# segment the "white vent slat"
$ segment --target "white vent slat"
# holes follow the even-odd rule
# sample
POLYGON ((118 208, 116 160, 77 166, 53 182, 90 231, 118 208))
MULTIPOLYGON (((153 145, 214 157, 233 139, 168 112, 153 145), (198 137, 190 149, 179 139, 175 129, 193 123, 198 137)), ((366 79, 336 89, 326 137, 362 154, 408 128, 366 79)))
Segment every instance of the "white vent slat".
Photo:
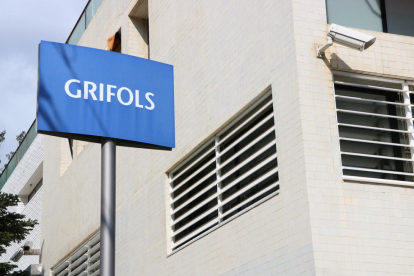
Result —
POLYGON ((99 233, 93 237, 87 244, 88 244, 90 248, 94 248, 96 245, 100 243, 100 233, 99 233))
MULTIPOLYGON (((99 262, 99 258, 100 256, 99 252, 100 248, 100 243, 99 241, 100 237, 98 232, 86 242, 82 244, 73 251, 64 261, 60 263, 52 269, 52 276, 90 276, 88 265, 95 261, 99 262)), ((97 276, 99 273, 99 266, 97 272, 97 276)))
POLYGON ((85 254, 81 256, 77 259, 75 260, 77 261, 72 262, 71 267, 76 267, 87 260, 88 256, 86 252, 85 253, 85 254))
POLYGON ((69 260, 72 264, 74 262, 79 258, 83 256, 83 255, 87 253, 88 249, 84 244, 83 246, 70 257, 69 260))
MULTIPOLYGON (((274 130, 274 126, 258 137, 261 139, 256 139, 252 142, 247 145, 242 149, 237 152, 237 153, 227 160, 212 172, 207 176, 210 176, 218 170, 222 168, 228 164, 232 161, 237 157, 256 144, 274 130)), ((197 186, 199 184, 195 184, 190 187, 187 191, 174 198, 174 199, 171 204, 173 204, 197 186)), ((274 140, 270 142, 262 149, 261 149, 259 154, 270 148, 271 146, 276 144, 276 140, 274 140)), ((211 188, 212 186, 216 184, 216 182, 214 182, 197 194, 198 195, 199 195, 211 188)), ((221 181, 228 177, 231 173, 229 171, 229 175, 223 176, 221 177, 221 181)), ((202 179, 204 180, 208 177, 204 178, 202 179)), ((200 184, 203 181, 199 181, 200 184)), ((195 196, 191 197, 195 199, 195 196)), ((241 167, 237 168, 238 169, 241 167)))
MULTIPOLYGON (((210 184, 202 190, 200 191, 196 194, 192 196, 183 202, 182 204, 184 204, 190 201, 200 195, 207 191, 217 184, 217 181, 214 182, 210 184)), ((190 192, 195 188, 196 188, 198 184, 195 184, 190 187, 184 192, 179 195, 180 196, 174 197, 174 198, 171 203, 171 206, 179 200, 190 192)), ((216 170, 215 170, 208 175, 211 176, 216 173, 216 170)), ((199 181, 199 183, 203 182, 204 181, 199 181)), ((204 180, 208 179, 206 178, 207 179, 202 179, 204 180)))
POLYGON ((347 155, 363 157, 376 158, 382 159, 386 159, 400 161, 414 161, 410 158, 405 158, 393 157, 380 155, 364 154, 360 153, 346 152, 341 152, 342 155, 347 155))
POLYGON ((211 159, 196 171, 192 174, 189 176, 178 185, 174 187, 172 191, 174 192, 178 189, 182 187, 184 185, 191 179, 203 170, 212 164, 216 160, 212 159, 211 159))
POLYGON ((188 164, 187 165, 180 173, 175 176, 174 177, 170 182, 171 183, 172 183, 183 174, 188 171, 191 167, 198 163, 214 151, 214 145, 209 149, 208 149, 204 154, 194 161, 188 164))
POLYGON ((91 255, 92 255, 99 251, 100 249, 100 242, 99 242, 93 246, 89 251, 88 253, 91 255))
POLYGON ((404 107, 411 106, 408 104, 396 102, 393 102, 377 100, 370 99, 364 98, 354 97, 337 95, 335 97, 339 99, 347 100, 351 101, 360 102, 379 103, 380 104, 394 105, 404 107))
POLYGON ((391 184, 403 186, 407 186, 414 187, 414 182, 406 181, 395 180, 383 179, 366 177, 362 177, 345 175, 342 177, 346 180, 360 182, 378 183, 387 184, 391 184))
POLYGON ((269 121, 269 120, 274 118, 274 114, 272 113, 271 113, 252 128, 239 138, 230 145, 224 151, 220 152, 220 155, 222 155, 230 150, 236 145, 239 143, 256 130, 269 121))
MULTIPOLYGON (((218 169, 222 168, 231 162, 236 158, 246 151, 248 150, 259 142, 273 131, 275 131, 275 127, 272 127, 267 130, 261 135, 253 141, 234 154, 233 156, 224 162, 220 164, 219 168, 218 169)), ((272 143, 274 143, 275 145, 276 141, 274 140, 267 145, 267 146, 272 143)), ((223 154, 219 154, 218 156, 219 158, 222 157, 223 154)))
POLYGON ((395 143, 386 142, 371 140, 356 139, 352 138, 346 138, 340 137, 339 139, 344 141, 359 142, 364 143, 368 143, 382 145, 396 146, 403 147, 408 147, 413 148, 414 146, 414 145, 403 144, 395 143))
POLYGON ((213 220, 204 225, 197 230, 193 232, 192 232, 187 236, 176 243, 173 243, 173 246, 176 247, 177 247, 185 243, 205 230, 214 225, 217 224, 217 220, 215 219, 213 219, 213 220))
POLYGON ((98 276, 99 275, 99 271, 100 270, 96 271, 92 274, 89 276, 98 276))
POLYGON ((220 181, 223 181, 241 168, 246 165, 260 155, 270 148, 275 144, 273 140, 272 142, 269 143, 264 147, 251 156, 247 159, 241 163, 239 164, 224 175, 221 176, 220 181))
POLYGON ((335 84, 338 84, 348 86, 363 88, 377 90, 387 91, 392 92, 396 92, 398 93, 405 92, 401 89, 396 89, 385 87, 376 86, 359 84, 355 83, 351 83, 338 81, 335 81, 335 84))
MULTIPOLYGON (((205 199, 201 202, 187 211, 182 215, 184 215, 190 212, 192 212, 200 207, 210 201, 218 195, 216 194, 214 194, 212 195, 206 199, 205 199)), ((176 210, 175 208, 174 212, 171 214, 174 215, 183 208, 186 207, 187 203, 186 205, 182 206, 184 205, 179 206, 176 210)))
POLYGON ((226 187, 220 189, 220 194, 224 193, 225 192, 229 189, 243 180, 247 177, 251 175, 263 167, 268 164, 272 161, 277 159, 277 154, 275 154, 270 156, 263 161, 252 168, 248 171, 243 174, 234 180, 229 184, 225 186, 226 187))
POLYGON ((190 186, 187 190, 176 197, 173 196, 173 195, 175 191, 171 192, 171 197, 175 199, 179 199, 180 197, 185 196, 182 194, 185 194, 190 191, 196 187, 200 184, 207 180, 209 178, 216 173, 217 169, 213 169, 212 171, 207 174, 202 178, 199 180, 194 184, 190 186))
POLYGON ((70 276, 74 275, 74 276, 80 273, 81 271, 86 270, 87 266, 87 263, 84 263, 82 264, 75 269, 76 270, 71 271, 70 276))
POLYGON ((225 201, 222 201, 218 207, 221 207, 225 205, 232 200, 237 197, 249 190, 261 182, 267 179, 273 175, 278 172, 278 168, 276 168, 268 172, 250 184, 240 190, 224 200, 225 201))
POLYGON ((201 214, 196 218, 192 220, 192 221, 188 223, 184 226, 182 227, 178 230, 174 232, 174 236, 173 237, 187 229, 193 225, 197 222, 210 215, 215 212, 217 212, 217 208, 218 207, 214 206, 201 214))
POLYGON ((377 117, 388 118, 404 120, 412 120, 412 118, 402 117, 400 116, 388 115, 376 113, 363 112, 359 111, 347 110, 341 109, 337 109, 337 112, 343 113, 347 113, 357 115, 368 116, 377 117))
MULTIPOLYGON (((245 205, 254 206, 266 196, 278 194, 271 189, 278 189, 277 161, 276 141, 271 133, 275 133, 273 105, 272 96, 270 92, 258 101, 194 153, 180 164, 169 175, 171 188, 170 192, 171 220, 170 224, 172 232, 171 237, 173 250, 176 250, 204 233, 208 229, 221 225, 223 221, 220 206, 248 191, 250 197, 246 199, 239 197, 242 201, 237 203, 238 207, 245 205), (190 179, 208 166, 212 166, 213 161, 216 165, 214 169, 197 180, 190 179), (269 171, 256 179, 247 181, 248 177, 263 168, 269 171), (174 181, 190 170, 196 171, 174 187, 174 181), (231 188, 235 189, 234 193, 222 203, 220 196, 231 188), (207 156, 212 153, 211 144, 215 150, 215 155, 210 159, 206 160, 207 156), (269 181, 269 176, 277 182, 260 185, 264 181, 269 181), (236 185, 244 180, 242 189, 236 185), (235 173, 242 174, 233 180, 235 173), (221 187, 225 181, 229 181, 225 187, 221 187), (174 195, 179 188, 180 194, 174 195), (202 156, 196 158, 199 154, 203 152, 202 156), (207 192, 212 194, 206 198, 207 192), (255 194, 251 195, 253 187, 255 194)), ((236 210, 237 206, 231 209, 236 210)))
POLYGON ((403 175, 414 176, 414 173, 408 173, 395 171, 383 170, 374 169, 360 168, 356 167, 342 166, 343 169, 347 170, 351 170, 362 171, 378 173, 387 174, 392 174, 403 175))
MULTIPOLYGON (((225 212, 224 211, 221 215, 220 213, 219 219, 223 218, 234 211, 235 210, 236 210, 242 206, 249 203, 274 188, 279 184, 278 181, 277 181, 263 190, 257 193, 253 196, 245 201, 241 202, 225 212)), ((278 193, 278 191, 277 191, 274 193, 278 193)))
POLYGON ((92 271, 98 268, 100 264, 100 261, 98 261, 96 262, 88 268, 88 271, 92 271))
POLYGON ((382 131, 392 132, 408 134, 413 134, 414 132, 414 131, 410 131, 400 130, 384 128, 374 127, 363 126, 361 125, 352 124, 338 123, 339 126, 342 126, 356 128, 366 129, 382 131))
MULTIPOLYGON (((217 182, 212 183, 214 184, 208 186, 204 189, 187 200, 180 205, 179 208, 175 209, 173 214, 175 214, 190 203, 192 201, 196 198, 217 185, 217 182)), ((185 218, 187 213, 190 212, 196 208, 194 207, 199 207, 215 197, 218 194, 214 194, 210 196, 209 197, 190 209, 178 218, 179 219, 174 220, 174 224, 185 218)))
POLYGON ((54 268, 55 273, 57 274, 61 272, 69 267, 69 263, 68 261, 64 261, 54 268))
POLYGON ((90 257, 88 261, 89 263, 93 263, 97 261, 100 257, 100 251, 98 251, 98 252, 94 254, 94 255, 90 257))
POLYGON ((272 101, 270 101, 257 111, 250 117, 241 124, 230 133, 225 136, 227 137, 222 138, 217 145, 218 146, 219 146, 226 141, 236 133, 253 120, 254 120, 254 118, 267 109, 273 104, 272 101))
POLYGON ((54 275, 60 276, 64 276, 69 274, 69 270, 67 269, 64 270, 60 272, 58 273, 60 274, 56 274, 54 275))

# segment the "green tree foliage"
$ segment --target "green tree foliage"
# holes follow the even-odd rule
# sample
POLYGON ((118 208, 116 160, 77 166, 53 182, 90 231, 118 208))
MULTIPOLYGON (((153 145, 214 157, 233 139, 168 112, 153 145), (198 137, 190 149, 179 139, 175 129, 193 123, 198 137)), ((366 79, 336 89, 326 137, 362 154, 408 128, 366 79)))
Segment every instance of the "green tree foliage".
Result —
MULTIPOLYGON (((34 226, 39 223, 35 220, 30 220, 32 219, 25 220, 25 215, 9 211, 7 207, 17 206, 19 200, 17 195, 0 192, 0 255, 5 253, 7 247, 14 243, 18 243, 22 241, 25 237, 34 227, 34 226)), ((26 272, 22 271, 13 271, 17 266, 8 262, 4 263, 0 263, 0 276, 19 276, 30 275, 26 272)))

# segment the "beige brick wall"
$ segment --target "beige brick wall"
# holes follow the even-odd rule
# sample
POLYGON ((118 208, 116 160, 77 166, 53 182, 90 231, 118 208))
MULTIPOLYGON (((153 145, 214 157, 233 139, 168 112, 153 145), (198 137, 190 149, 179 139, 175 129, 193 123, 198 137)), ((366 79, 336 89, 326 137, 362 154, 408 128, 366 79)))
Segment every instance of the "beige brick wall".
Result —
MULTIPOLYGON (((175 65, 176 115, 177 147, 171 152, 150 151, 117 147, 117 275, 269 275, 273 274, 310 275, 314 273, 310 226, 310 220, 300 116, 295 43, 293 39, 292 5, 291 1, 193 1, 170 1, 150 0, 149 7, 150 48, 151 59, 175 65), (273 89, 280 168, 281 190, 280 194, 167 258, 168 244, 166 219, 165 184, 167 171, 239 112, 270 85, 273 89)), ((100 145, 88 145, 60 177, 56 163, 60 153, 55 150, 60 140, 48 137, 46 147, 44 202, 44 211, 42 231, 44 242, 42 259, 46 276, 54 265, 99 227, 100 175, 100 145)), ((104 48, 108 37, 122 27, 123 49, 131 49, 133 35, 124 34, 131 26, 127 16, 134 5, 133 1, 118 1, 104 0, 99 12, 92 21, 80 42, 81 45, 104 48)))
POLYGON ((315 46, 325 44, 328 27, 326 23, 325 0, 293 0, 295 37, 296 45, 301 117, 303 121, 302 133, 305 150, 306 170, 316 275, 414 275, 414 194, 412 188, 404 187, 346 182, 342 181, 342 177, 331 70, 337 70, 403 79, 413 79, 414 38, 410 37, 360 30, 377 37, 376 43, 363 53, 335 45, 327 51, 326 59, 316 59, 315 46))
MULTIPOLYGON (((171 153, 117 147, 117 275, 409 275, 414 273, 414 197, 412 188, 344 182, 342 178, 331 69, 408 79, 413 79, 414 40, 403 36, 375 33, 377 41, 369 50, 362 53, 337 46, 329 48, 326 60, 316 58, 315 46, 325 43, 327 30, 325 0, 266 0, 258 1, 236 0, 223 1, 149 0, 150 59, 174 64, 177 146, 171 153), (270 85, 273 92, 280 178, 280 194, 172 255, 168 257, 168 217, 166 179, 165 173, 238 113, 270 85)), ((42 259, 45 273, 99 227, 100 177, 100 145, 88 144, 75 158, 60 177, 61 139, 48 137, 45 141, 44 193, 42 227, 43 250, 42 259)), ((135 0, 105 0, 80 41, 81 45, 104 49, 107 38, 121 28, 124 53, 145 56, 146 44, 128 16, 135 7, 135 0)))

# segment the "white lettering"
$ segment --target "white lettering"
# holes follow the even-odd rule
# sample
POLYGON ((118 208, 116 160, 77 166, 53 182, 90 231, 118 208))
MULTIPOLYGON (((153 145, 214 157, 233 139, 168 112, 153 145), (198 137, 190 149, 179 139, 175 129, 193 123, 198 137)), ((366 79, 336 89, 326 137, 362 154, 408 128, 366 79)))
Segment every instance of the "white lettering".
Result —
POLYGON ((144 106, 139 104, 139 90, 135 90, 135 97, 136 107, 141 108, 145 107, 144 106))
POLYGON ((124 105, 130 105, 133 101, 134 99, 133 94, 131 90, 125 87, 120 88, 117 92, 117 97, 119 102, 124 105), (129 99, 128 102, 124 102, 122 99, 122 91, 127 91, 129 95, 129 99))
POLYGON ((150 92, 147 92, 145 95, 145 97, 150 104, 151 104, 150 107, 146 106, 144 107, 149 110, 153 110, 155 108, 155 104, 154 103, 149 97, 150 96, 154 96, 154 94, 150 92))
POLYGON ((65 91, 67 95, 73 98, 80 98, 81 96, 82 91, 79 89, 78 88, 77 93, 76 95, 71 93, 69 89, 70 84, 75 82, 76 83, 80 83, 80 81, 76 79, 70 79, 72 80, 68 80, 65 84, 65 91))
POLYGON ((84 99, 88 99, 88 97, 89 93, 90 93, 93 99, 93 100, 97 100, 97 97, 95 96, 95 92, 97 88, 96 84, 92 82, 86 81, 84 83, 84 99), (89 86, 92 86, 92 89, 89 88, 89 86))
POLYGON ((145 93, 145 104, 140 104, 140 90, 135 90, 135 94, 130 88, 126 87, 121 87, 117 89, 117 86, 103 83, 99 83, 99 96, 98 93, 98 86, 95 82, 85 81, 83 83, 83 92, 81 89, 77 89, 75 94, 70 91, 70 84, 75 83, 82 85, 81 81, 77 79, 70 79, 65 83, 64 88, 67 95, 73 98, 82 98, 82 91, 83 93, 83 98, 87 100, 91 97, 94 101, 98 100, 102 102, 105 101, 106 96, 106 101, 110 103, 112 101, 112 97, 116 97, 120 104, 127 106, 129 105, 133 105, 135 95, 135 107, 140 108, 144 108, 148 110, 155 110, 155 105, 153 97, 155 97, 154 93, 150 92, 145 93), (126 99, 124 91, 126 91, 128 95, 126 99))
POLYGON ((107 85, 107 102, 111 102, 111 97, 116 95, 114 94, 116 93, 111 92, 112 87, 113 88, 116 88, 116 86, 112 85, 107 85))
POLYGON ((100 87, 99 90, 99 100, 102 101, 104 100, 104 84, 100 83, 99 86, 100 87))

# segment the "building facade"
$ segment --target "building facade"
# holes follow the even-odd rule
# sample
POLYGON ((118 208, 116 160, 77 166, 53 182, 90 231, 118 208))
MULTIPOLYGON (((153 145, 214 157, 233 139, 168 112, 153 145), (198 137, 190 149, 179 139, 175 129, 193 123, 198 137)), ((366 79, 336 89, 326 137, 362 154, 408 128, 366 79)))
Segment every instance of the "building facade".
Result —
MULTIPOLYGON (((99 0, 89 2, 67 42, 102 49, 108 48, 108 39, 117 33, 121 44, 108 49, 175 65, 176 148, 171 152, 117 147, 117 179, 116 275, 414 275, 414 154, 412 110, 414 85, 414 37, 411 28, 414 8, 412 1, 312 0, 215 1, 99 0), (376 42, 366 51, 360 52, 335 44, 328 49, 324 58, 316 58, 316 46, 325 44, 330 22, 349 27, 376 37, 376 42)), ((41 234, 43 275, 99 275, 100 177, 100 145, 75 140, 70 146, 67 140, 44 136, 43 195, 41 234)))
POLYGON ((0 191, 4 193, 17 194, 20 200, 18 206, 10 207, 10 211, 24 214, 27 219, 37 220, 38 224, 33 229, 25 238, 24 240, 18 243, 12 243, 0 257, 0 262, 9 262, 18 266, 18 270, 28 270, 31 275, 40 275, 40 266, 39 253, 27 255, 23 253, 22 247, 26 244, 30 244, 32 249, 40 250, 41 246, 41 226, 42 210, 43 170, 43 158, 44 148, 43 135, 36 134, 36 124, 33 123, 29 130, 0 176, 0 191))

